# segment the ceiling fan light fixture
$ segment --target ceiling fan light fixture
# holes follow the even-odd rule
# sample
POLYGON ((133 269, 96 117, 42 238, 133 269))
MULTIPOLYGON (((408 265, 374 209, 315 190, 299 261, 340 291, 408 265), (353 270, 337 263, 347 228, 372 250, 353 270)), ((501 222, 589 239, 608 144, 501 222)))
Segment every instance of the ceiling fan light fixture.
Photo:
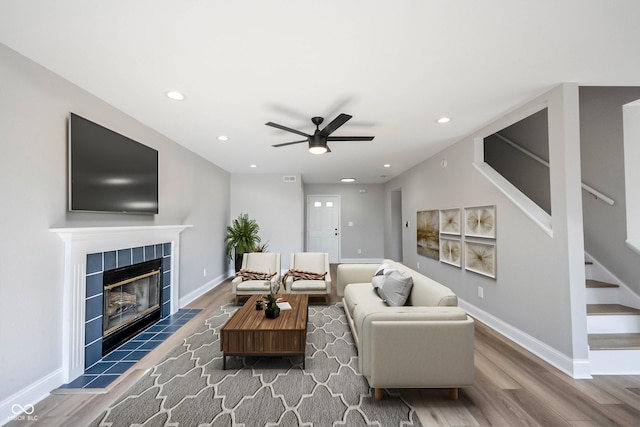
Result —
POLYGON ((323 154, 327 152, 327 148, 324 146, 313 146, 309 148, 309 152, 316 155, 323 154))
POLYGON ((309 138, 309 152, 317 155, 327 153, 328 149, 326 142, 326 138, 322 138, 319 134, 315 134, 309 138))
POLYGON ((272 145, 272 147, 280 147, 307 142, 309 146, 309 152, 313 154, 323 154, 332 151, 328 146, 328 141, 369 141, 373 140, 374 136, 331 136, 331 134, 339 128, 353 116, 342 113, 321 130, 319 126, 323 123, 324 119, 318 116, 312 117, 311 121, 317 127, 313 134, 308 134, 304 132, 271 122, 264 123, 265 125, 296 134, 307 138, 302 140, 272 145))

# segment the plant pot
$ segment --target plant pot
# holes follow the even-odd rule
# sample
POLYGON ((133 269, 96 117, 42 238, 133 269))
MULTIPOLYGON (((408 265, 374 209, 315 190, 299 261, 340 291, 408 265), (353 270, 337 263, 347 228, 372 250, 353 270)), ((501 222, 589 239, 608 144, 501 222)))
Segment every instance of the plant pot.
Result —
POLYGON ((274 319, 278 317, 280 313, 280 308, 276 306, 274 309, 270 308, 266 308, 265 310, 265 314, 266 318, 274 319))
POLYGON ((235 271, 236 273, 240 271, 242 267, 243 254, 236 254, 235 257, 235 271))

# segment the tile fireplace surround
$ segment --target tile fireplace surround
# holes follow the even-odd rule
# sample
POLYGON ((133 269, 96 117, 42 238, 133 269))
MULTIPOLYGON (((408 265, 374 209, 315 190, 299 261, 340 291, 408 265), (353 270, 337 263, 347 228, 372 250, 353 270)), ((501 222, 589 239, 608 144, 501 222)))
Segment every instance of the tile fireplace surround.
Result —
POLYGON ((176 313, 179 308, 179 241, 180 233, 191 225, 166 225, 160 226, 55 228, 49 230, 57 235, 63 240, 65 247, 65 257, 63 297, 63 326, 62 361, 63 379, 67 384, 85 372, 85 325, 87 261, 87 255, 115 251, 127 248, 148 247, 154 245, 170 245, 167 249, 171 254, 168 269, 170 276, 170 302, 168 312, 164 310, 163 315, 176 313))

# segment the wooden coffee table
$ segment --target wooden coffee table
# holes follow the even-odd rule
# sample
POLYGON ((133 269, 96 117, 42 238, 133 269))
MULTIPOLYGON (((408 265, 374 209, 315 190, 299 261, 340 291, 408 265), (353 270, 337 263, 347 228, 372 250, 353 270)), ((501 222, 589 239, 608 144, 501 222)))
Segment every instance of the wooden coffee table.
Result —
POLYGON ((308 295, 300 294, 288 294, 286 295, 276 295, 288 301, 292 308, 291 310, 281 310, 278 318, 274 319, 266 318, 264 310, 255 310, 256 301, 265 297, 264 295, 252 295, 243 306, 239 308, 221 329, 220 348, 223 353, 223 369, 226 369, 226 356, 244 356, 255 355, 268 356, 303 355, 303 370, 305 366, 306 337, 308 313, 308 295))

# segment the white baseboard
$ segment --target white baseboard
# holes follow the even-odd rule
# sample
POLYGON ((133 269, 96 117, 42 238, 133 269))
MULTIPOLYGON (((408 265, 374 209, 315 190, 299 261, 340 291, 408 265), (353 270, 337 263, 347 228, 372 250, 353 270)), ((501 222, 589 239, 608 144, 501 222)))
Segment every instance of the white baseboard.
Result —
POLYGON ((378 264, 382 262, 382 258, 352 258, 354 259, 348 258, 342 258, 339 263, 360 263, 367 264, 365 263, 374 264, 378 264))
POLYGON ((195 290, 185 295, 179 299, 179 306, 180 308, 184 307, 194 301, 198 298, 203 295, 210 290, 216 287, 230 277, 229 273, 227 272, 207 282, 195 290))
POLYGON ((573 359, 551 347, 545 343, 492 315, 458 298, 459 306, 465 310, 468 314, 482 322, 514 342, 573 378, 578 379, 587 379, 592 378, 591 375, 590 363, 588 359, 573 359))
POLYGON ((60 368, 5 399, 0 404, 0 426, 1 426, 13 420, 37 422, 38 417, 37 411, 31 412, 32 407, 48 396, 52 390, 63 384, 63 370, 60 368))

